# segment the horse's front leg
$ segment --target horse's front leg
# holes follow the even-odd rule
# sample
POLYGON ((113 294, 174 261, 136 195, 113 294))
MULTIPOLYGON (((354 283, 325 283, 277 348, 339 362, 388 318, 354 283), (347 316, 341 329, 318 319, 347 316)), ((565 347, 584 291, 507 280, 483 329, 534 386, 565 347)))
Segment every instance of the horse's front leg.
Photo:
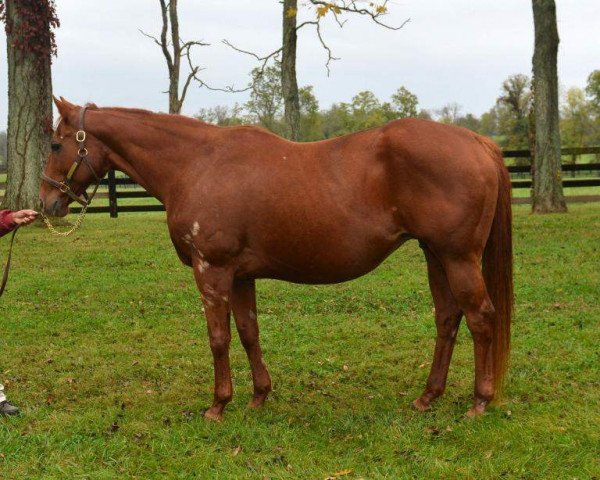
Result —
POLYGON ((212 405, 205 413, 205 417, 212 420, 221 420, 225 406, 231 400, 233 392, 229 359, 229 347, 231 338, 230 323, 230 304, 233 276, 231 271, 225 268, 213 267, 201 259, 194 259, 193 263, 195 279, 203 301, 207 323, 210 346, 213 355, 215 384, 214 389, 214 400, 212 405))
POLYGON ((234 281, 232 296, 232 306, 238 332, 242 343, 247 354, 251 369, 254 389, 254 394, 248 406, 254 408, 262 406, 268 395, 271 390, 271 379, 262 358, 262 353, 259 341, 259 331, 257 317, 255 289, 255 280, 234 281))

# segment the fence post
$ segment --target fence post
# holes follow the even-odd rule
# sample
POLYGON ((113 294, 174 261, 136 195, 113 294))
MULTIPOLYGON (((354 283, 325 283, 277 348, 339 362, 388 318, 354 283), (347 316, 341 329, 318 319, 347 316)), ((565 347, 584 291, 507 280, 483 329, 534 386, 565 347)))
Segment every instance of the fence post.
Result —
POLYGON ((110 218, 118 218, 118 206, 117 202, 116 187, 115 172, 112 168, 108 173, 108 188, 109 204, 110 218))

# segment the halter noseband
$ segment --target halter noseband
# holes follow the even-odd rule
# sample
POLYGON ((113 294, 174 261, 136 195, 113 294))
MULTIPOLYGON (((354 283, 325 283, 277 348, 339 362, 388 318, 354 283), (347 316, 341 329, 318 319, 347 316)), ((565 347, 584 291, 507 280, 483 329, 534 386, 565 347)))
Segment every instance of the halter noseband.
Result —
POLYGON ((65 178, 62 182, 57 181, 48 176, 43 173, 41 175, 42 180, 57 188, 63 193, 67 195, 73 200, 79 203, 85 208, 89 206, 99 187, 101 179, 90 164, 87 158, 88 154, 87 148, 85 147, 86 133, 84 129, 84 119, 87 106, 83 106, 80 112, 79 119, 79 129, 75 135, 78 146, 77 160, 71 166, 65 178), (71 184, 72 179, 82 163, 86 165, 95 178, 96 184, 90 197, 85 190, 83 191, 84 200, 73 191, 71 184))

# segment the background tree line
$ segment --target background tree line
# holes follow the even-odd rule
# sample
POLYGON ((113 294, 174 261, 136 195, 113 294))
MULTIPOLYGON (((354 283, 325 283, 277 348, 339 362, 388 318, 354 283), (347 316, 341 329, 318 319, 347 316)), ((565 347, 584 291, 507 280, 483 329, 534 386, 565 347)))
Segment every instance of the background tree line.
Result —
MULTIPOLYGON (((392 120, 411 117, 430 119, 467 128, 492 138, 504 149, 530 149, 530 130, 532 99, 530 77, 518 73, 506 79, 501 86, 501 93, 491 108, 480 116, 464 112, 458 103, 449 103, 438 109, 428 110, 420 108, 417 96, 402 86, 387 100, 383 101, 372 92, 367 90, 357 93, 350 101, 336 103, 325 109, 321 108, 312 86, 299 87, 300 114, 298 136, 299 141, 312 141, 330 138, 382 125, 392 120)), ((253 87, 248 102, 231 106, 218 106, 211 108, 200 108, 195 116, 204 121, 223 126, 245 124, 259 125, 282 136, 287 131, 284 113, 284 101, 279 81, 280 67, 276 64, 260 72, 258 68, 253 71, 253 87)), ((560 111, 560 124, 561 142, 564 147, 580 147, 600 144, 600 68, 589 75, 585 88, 571 87, 563 93, 560 111)), ((0 169, 6 170, 6 132, 0 132, 0 169)), ((574 163, 577 157, 573 156, 562 161, 574 163)), ((528 164, 530 160, 521 158, 516 161, 528 164)))
MULTIPOLYGON (((532 111, 531 79, 522 73, 508 77, 501 85, 501 93, 491 108, 480 116, 464 112, 458 103, 449 103, 438 109, 431 110, 421 109, 416 95, 401 85, 388 100, 381 100, 373 92, 366 90, 358 93, 348 102, 335 103, 326 109, 321 109, 312 86, 305 86, 299 89, 300 109, 300 125, 298 137, 300 141, 312 141, 330 138, 369 128, 376 127, 398 118, 417 117, 431 119, 468 128, 479 133, 493 138, 504 149, 530 149, 530 126, 532 111)), ((255 124, 281 135, 287 130, 283 108, 284 102, 279 80, 279 66, 275 64, 261 72, 254 70, 253 90, 247 103, 209 108, 201 108, 195 116, 201 120, 222 126, 242 124, 255 124)), ((560 111, 560 128, 562 145, 566 147, 576 147, 600 144, 600 70, 595 70, 588 76, 586 88, 571 87, 563 95, 560 111)))

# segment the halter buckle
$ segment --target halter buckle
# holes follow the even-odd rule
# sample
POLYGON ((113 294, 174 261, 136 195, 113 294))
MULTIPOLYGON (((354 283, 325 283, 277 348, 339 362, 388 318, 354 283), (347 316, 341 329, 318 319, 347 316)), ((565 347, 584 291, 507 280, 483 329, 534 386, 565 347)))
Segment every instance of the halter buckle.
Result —
POLYGON ((70 189, 70 187, 64 182, 60 182, 58 189, 63 193, 67 193, 70 189))
POLYGON ((79 142, 84 142, 86 138, 86 132, 83 130, 78 130, 76 133, 76 140, 79 142))

